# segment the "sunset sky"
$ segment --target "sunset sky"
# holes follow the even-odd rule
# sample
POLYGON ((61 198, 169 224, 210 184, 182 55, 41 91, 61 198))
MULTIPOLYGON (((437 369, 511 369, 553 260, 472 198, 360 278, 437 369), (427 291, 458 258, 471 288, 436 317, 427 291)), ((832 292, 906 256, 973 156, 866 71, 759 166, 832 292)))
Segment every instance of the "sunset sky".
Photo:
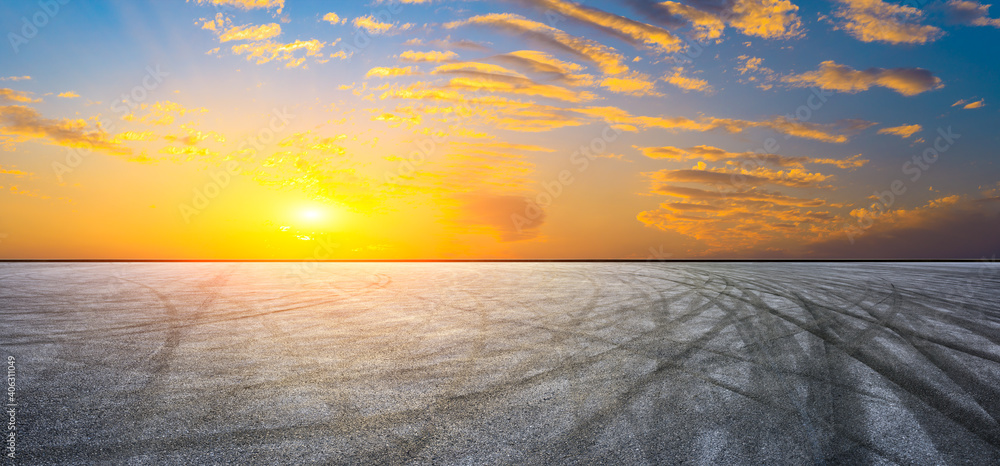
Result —
POLYGON ((972 1, 789 0, 600 1, 528 0, 498 2, 426 0, 351 2, 262 0, 116 1, 43 0, 0 4, 0 250, 0 258, 181 259, 772 258, 988 258, 1000 251, 1000 59, 1000 8, 972 1))

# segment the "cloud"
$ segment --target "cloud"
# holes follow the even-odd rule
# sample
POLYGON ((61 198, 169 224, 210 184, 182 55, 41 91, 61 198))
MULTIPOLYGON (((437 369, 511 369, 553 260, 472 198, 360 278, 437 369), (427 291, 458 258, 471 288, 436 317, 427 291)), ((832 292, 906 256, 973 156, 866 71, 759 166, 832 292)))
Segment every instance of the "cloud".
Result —
POLYGON ((379 77, 385 77, 406 76, 415 74, 415 73, 412 67, 406 66, 408 67, 375 67, 371 69, 366 73, 365 77, 370 77, 374 76, 379 77))
POLYGON ((802 22, 797 13, 798 7, 789 0, 725 0, 712 2, 706 1, 691 1, 689 5, 673 1, 659 2, 644 0, 633 0, 629 3, 652 20, 673 27, 689 24, 695 32, 695 36, 701 39, 718 39, 722 34, 726 24, 744 34, 769 39, 787 39, 802 36, 802 22))
POLYGON ((896 135, 904 138, 908 138, 914 134, 922 130, 922 126, 918 124, 914 124, 912 125, 904 125, 879 129, 877 133, 880 134, 887 134, 896 135))
POLYGON ((31 76, 23 75, 25 76, 18 76, 0 77, 0 81, 11 81, 32 80, 31 76))
POLYGON ((260 9, 266 9, 277 8, 277 13, 281 13, 284 6, 284 0, 196 0, 200 4, 207 3, 213 5, 220 6, 232 6, 243 10, 260 9))
POLYGON ((426 41, 419 38, 413 38, 404 42, 403 45, 412 46, 419 46, 426 45, 446 49, 452 49, 457 48, 483 52, 491 50, 489 48, 480 43, 465 39, 453 40, 449 36, 443 39, 437 39, 426 41))
POLYGON ((655 90, 655 82, 651 80, 649 75, 634 71, 631 73, 607 77, 600 82, 601 86, 613 92, 618 93, 635 96, 663 96, 655 90))
POLYGON ((872 218, 869 228, 856 230, 842 229, 821 240, 810 243, 803 248, 802 255, 816 257, 895 259, 900 258, 926 258, 930 259, 959 258, 977 259, 984 256, 991 257, 1000 250, 996 232, 1000 230, 1000 198, 994 194, 985 196, 948 196, 930 201, 925 205, 914 209, 890 211, 872 218), (853 245, 849 238, 848 232, 853 233, 853 245))
POLYGON ((835 230, 836 217, 822 208, 827 203, 822 199, 799 198, 757 187, 734 189, 715 186, 713 190, 661 183, 653 188, 653 193, 683 200, 660 203, 658 208, 640 212, 635 218, 644 225, 666 231, 679 233, 695 239, 705 248, 697 253, 730 255, 772 242, 787 242, 789 238, 818 238, 835 230))
POLYGON ((582 73, 584 67, 576 63, 559 60, 543 52, 531 50, 521 50, 491 57, 494 61, 498 61, 531 73, 541 74, 548 80, 558 81, 571 86, 588 86, 593 85, 594 79, 592 75, 582 73))
POLYGON ((941 80, 933 75, 930 71, 919 68, 871 68, 864 70, 857 70, 845 65, 840 65, 832 61, 823 61, 818 70, 796 75, 784 76, 782 81, 798 87, 816 87, 850 93, 854 93, 867 90, 873 86, 879 86, 891 89, 905 96, 911 96, 943 87, 941 80))
POLYGON ((279 24, 275 23, 266 24, 255 26, 250 25, 246 26, 235 26, 222 33, 219 37, 219 42, 222 43, 230 41, 259 41, 275 37, 281 34, 281 28, 279 24))
POLYGON ((810 172, 800 169, 792 169, 775 171, 760 167, 752 170, 740 170, 728 171, 724 169, 690 169, 670 170, 666 169, 655 172, 643 174, 656 182, 695 183, 717 186, 749 186, 780 185, 801 188, 814 188, 827 186, 822 182, 829 180, 833 176, 810 172))
POLYGON ((985 106, 984 99, 980 99, 980 100, 968 103, 963 106, 963 109, 973 109, 980 108, 984 106, 985 106))
POLYGON ((671 84, 686 91, 691 90, 702 92, 710 92, 713 90, 706 80, 684 76, 684 67, 675 67, 672 74, 666 75, 663 79, 670 84, 671 84))
POLYGON ((57 97, 64 98, 77 98, 81 96, 75 92, 71 91, 67 91, 69 92, 58 93, 57 97))
MULTIPOLYGON (((828 159, 819 159, 807 157, 793 157, 775 154, 761 153, 751 151, 739 152, 731 152, 716 147, 704 145, 699 145, 682 149, 673 146, 651 147, 632 146, 645 156, 654 159, 664 159, 680 161, 691 160, 702 160, 712 162, 753 162, 750 166, 767 164, 782 167, 802 167, 805 163, 834 165, 840 168, 854 168, 862 166, 869 161, 856 156, 846 160, 828 159)), ((739 164, 744 167, 748 164, 739 164)))
POLYGON ((34 99, 29 96, 28 93, 7 88, 0 88, 0 103, 7 102, 30 103, 41 102, 41 99, 34 99))
POLYGON ((424 52, 409 50, 403 52, 398 56, 401 60, 409 62, 433 62, 437 63, 452 60, 458 57, 459 55, 452 51, 432 51, 424 52))
POLYGON ((760 121, 707 117, 703 116, 696 120, 685 117, 663 117, 633 116, 626 111, 616 107, 586 107, 573 110, 577 112, 589 116, 603 119, 616 128, 633 132, 641 128, 660 128, 670 130, 697 131, 708 131, 720 128, 731 133, 738 133, 748 128, 767 128, 787 135, 827 142, 842 143, 848 141, 848 134, 869 127, 875 123, 858 120, 844 120, 835 124, 823 124, 800 121, 783 116, 776 116, 760 121))
POLYGON ((93 148, 115 154, 130 154, 132 150, 121 146, 116 142, 108 138, 106 133, 96 130, 88 131, 85 120, 51 119, 44 118, 35 110, 26 106, 16 105, 0 106, 0 133, 15 136, 17 141, 23 141, 32 139, 45 138, 58 145, 72 147, 93 148))
POLYGON ((945 8, 951 20, 957 23, 972 26, 990 26, 1000 28, 1000 19, 989 17, 989 9, 991 5, 985 5, 977 2, 961 0, 949 0, 945 6, 945 8))
POLYGON ((468 194, 457 197, 460 202, 459 213, 455 220, 459 225, 474 226, 485 226, 494 232, 500 240, 506 242, 521 241, 536 238, 546 218, 544 210, 533 201, 520 196, 508 195, 480 194, 468 194))
POLYGON ((449 88, 479 91, 521 94, 538 96, 571 102, 578 102, 592 100, 597 96, 587 92, 576 92, 562 87, 537 83, 527 78, 513 76, 493 75, 484 75, 473 78, 467 77, 459 77, 450 80, 447 86, 449 88))
POLYGON ((628 71, 628 67, 623 64, 624 58, 613 49, 593 40, 573 36, 553 27, 513 14, 498 14, 497 13, 476 16, 462 21, 457 21, 445 24, 444 27, 449 29, 469 25, 479 25, 492 27, 507 31, 547 45, 561 51, 571 53, 597 65, 604 73, 612 75, 624 74, 628 71))
POLYGON ((883 42, 893 44, 922 44, 935 41, 945 33, 939 27, 921 24, 924 14, 917 8, 889 3, 879 0, 836 0, 841 4, 832 14, 842 20, 836 27, 845 31, 850 35, 864 42, 883 42))
POLYGON ((521 0, 540 9, 553 12, 570 17, 584 24, 595 27, 635 45, 644 44, 664 52, 676 52, 680 50, 682 43, 680 39, 667 30, 654 26, 573 2, 562 0, 521 0))
POLYGON ((755 36, 770 39, 781 39, 795 37, 801 34, 801 21, 797 15, 798 7, 789 1, 785 0, 738 0, 732 4, 731 10, 734 16, 728 21, 730 25, 746 35, 755 36))
MULTIPOLYGON (((354 19, 352 23, 355 27, 366 30, 370 34, 382 34, 387 32, 397 26, 392 23, 387 23, 379 22, 373 15, 359 17, 354 19)), ((407 23, 397 27, 400 30, 406 30, 412 27, 413 23, 407 23)))
POLYGON ((340 18, 336 13, 330 12, 325 14, 322 18, 322 20, 326 21, 332 24, 342 24, 346 23, 347 19, 345 18, 340 18))
POLYGON ((290 68, 298 67, 304 64, 306 57, 320 57, 322 50, 326 44, 316 39, 306 41, 298 40, 292 43, 279 43, 271 41, 257 42, 236 45, 232 46, 232 52, 237 55, 246 55, 247 61, 253 61, 257 64, 267 63, 273 60, 286 62, 285 67, 290 68), (297 51, 305 51, 305 56, 295 56, 297 51))
POLYGON ((144 103, 139 106, 139 111, 146 111, 145 115, 138 117, 134 114, 128 114, 122 118, 127 121, 137 121, 149 125, 158 125, 163 126, 173 124, 177 117, 182 117, 190 113, 204 113, 208 110, 203 107, 189 109, 181 104, 170 101, 158 101, 152 104, 148 104, 144 103))

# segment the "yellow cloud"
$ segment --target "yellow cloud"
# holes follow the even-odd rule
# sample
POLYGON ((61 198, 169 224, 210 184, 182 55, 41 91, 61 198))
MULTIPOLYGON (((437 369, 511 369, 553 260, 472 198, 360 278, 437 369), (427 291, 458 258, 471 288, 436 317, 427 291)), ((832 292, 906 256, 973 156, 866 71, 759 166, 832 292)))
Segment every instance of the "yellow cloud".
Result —
POLYGON ((315 39, 305 41, 297 40, 292 43, 283 44, 270 41, 249 43, 232 46, 232 53, 239 55, 246 55, 247 61, 254 61, 259 65, 273 60, 286 62, 285 66, 290 68, 301 66, 308 56, 317 57, 321 56, 321 52, 326 43, 315 39), (295 52, 305 50, 305 56, 296 56, 295 52))
POLYGON ((675 67, 673 74, 665 76, 663 79, 667 82, 686 91, 689 90, 693 90, 701 92, 710 92, 712 89, 706 80, 688 77, 683 75, 684 71, 684 67, 675 67))
POLYGON ((137 131, 127 131, 122 133, 115 135, 114 140, 117 141, 143 141, 152 139, 154 137, 154 133, 151 131, 135 132, 137 131))
POLYGON ((0 88, 0 102, 9 102, 30 103, 41 102, 41 99, 32 99, 27 93, 6 88, 0 88))
POLYGON ((411 62, 442 62, 451 60, 458 57, 458 54, 452 51, 435 51, 423 52, 410 50, 402 52, 399 56, 400 60, 411 62))
POLYGON ((365 77, 383 77, 406 76, 415 74, 412 67, 406 66, 408 67, 375 67, 371 69, 366 73, 365 77))
POLYGON ((190 113, 204 113, 208 110, 203 107, 189 109, 178 103, 170 101, 158 101, 152 104, 141 104, 138 110, 147 112, 146 114, 138 118, 133 114, 129 114, 122 118, 128 121, 133 121, 137 119, 139 122, 150 125, 169 125, 174 123, 176 117, 182 117, 190 113))
POLYGON ((558 86, 541 84, 536 83, 529 79, 512 76, 507 77, 498 75, 487 76, 487 75, 476 77, 461 77, 450 80, 447 86, 451 88, 463 89, 475 91, 482 91, 533 95, 571 102, 579 102, 593 99, 597 96, 587 92, 576 92, 558 86))
MULTIPOLYGON (((381 34, 387 32, 396 26, 391 23, 385 23, 377 21, 375 17, 370 15, 359 17, 354 19, 352 24, 356 27, 366 30, 370 34, 381 34)), ((413 23, 407 23, 397 27, 401 30, 406 30, 412 27, 413 23)))
POLYGON ((32 80, 31 76, 24 75, 22 76, 18 76, 0 77, 0 81, 11 81, 32 80))
POLYGON ((896 135, 904 138, 908 138, 914 134, 922 130, 922 126, 918 124, 912 125, 904 125, 893 127, 889 127, 878 130, 878 134, 885 134, 896 135))
POLYGON ((787 0, 737 0, 731 8, 733 16, 729 21, 730 25, 744 34, 770 39, 788 38, 797 36, 801 34, 801 21, 797 15, 798 7, 787 0))
POLYGON ((72 91, 68 91, 68 92, 59 93, 56 97, 67 98, 76 98, 81 97, 76 93, 72 91))
POLYGON ((342 24, 346 23, 346 18, 342 19, 336 13, 330 12, 325 14, 322 18, 322 20, 326 21, 332 24, 342 24))
POLYGON ((843 21, 836 26, 862 42, 884 42, 892 44, 922 44, 935 41, 945 33, 939 28, 934 26, 921 24, 924 13, 915 7, 899 5, 878 0, 836 0, 842 5, 832 13, 843 21))
POLYGON ((281 34, 281 26, 275 22, 256 26, 235 26, 227 30, 219 36, 219 42, 238 41, 242 41, 246 40, 253 41, 259 41, 275 37, 281 34))
POLYGON ((941 79, 934 76, 930 71, 919 68, 871 68, 864 70, 857 70, 845 65, 839 65, 832 61, 823 61, 818 70, 796 75, 784 76, 782 81, 798 87, 817 87, 851 93, 868 90, 872 86, 886 87, 906 96, 911 96, 943 87, 941 79))
POLYGON ((608 89, 613 92, 636 96, 662 96, 655 89, 655 84, 647 74, 634 71, 631 73, 608 77, 602 80, 600 84, 603 87, 608 89))
POLYGON ((691 24, 696 36, 701 39, 716 39, 722 36, 726 23, 744 34, 770 39, 787 39, 801 35, 802 22, 797 13, 798 7, 787 0, 736 0, 716 6, 700 5, 702 8, 671 1, 660 3, 672 16, 682 19, 691 24))

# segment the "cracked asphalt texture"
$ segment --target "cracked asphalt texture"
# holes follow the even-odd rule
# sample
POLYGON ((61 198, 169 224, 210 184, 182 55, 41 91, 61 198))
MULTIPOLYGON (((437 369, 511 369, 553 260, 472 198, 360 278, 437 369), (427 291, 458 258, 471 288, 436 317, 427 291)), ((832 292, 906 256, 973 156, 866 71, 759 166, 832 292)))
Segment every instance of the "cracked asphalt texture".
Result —
POLYGON ((18 464, 265 464, 269 463, 554 464, 774 464, 1000 464, 1000 271, 995 263, 6 263, 0 264, 0 356, 17 358, 18 464))

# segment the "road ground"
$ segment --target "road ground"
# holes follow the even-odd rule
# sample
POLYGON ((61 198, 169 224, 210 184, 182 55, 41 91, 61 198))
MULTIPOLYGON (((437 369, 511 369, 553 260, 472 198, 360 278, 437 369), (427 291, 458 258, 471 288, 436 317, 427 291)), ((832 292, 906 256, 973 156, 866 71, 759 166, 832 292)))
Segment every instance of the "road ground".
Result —
POLYGON ((18 464, 276 464, 280 463, 617 464, 761 464, 765 463, 1000 464, 1000 272, 997 264, 979 263, 0 263, 0 357, 16 359, 17 459, 18 464))

